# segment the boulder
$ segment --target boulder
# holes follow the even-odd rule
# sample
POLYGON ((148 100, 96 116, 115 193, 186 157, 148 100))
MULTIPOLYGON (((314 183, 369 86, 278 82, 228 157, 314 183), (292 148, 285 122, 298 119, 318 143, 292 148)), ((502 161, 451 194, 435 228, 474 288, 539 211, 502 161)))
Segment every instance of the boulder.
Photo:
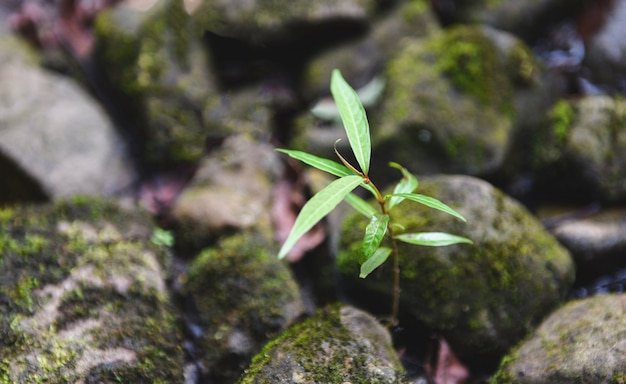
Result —
POLYGON ((48 205, 0 209, 0 311, 3 315, 0 319, 0 375, 3 382, 92 382, 107 383, 118 382, 139 383, 156 382, 183 383, 184 354, 176 317, 165 283, 169 254, 165 248, 156 246, 150 241, 153 231, 150 219, 145 213, 133 210, 127 211, 111 203, 86 199, 76 199, 48 205))
POLYGON ((215 246, 204 250, 193 260, 187 272, 179 277, 180 293, 193 309, 191 316, 197 355, 203 369, 203 375, 215 382, 234 382, 262 346, 285 329, 305 311, 297 285, 292 276, 287 265, 276 257, 277 250, 261 237, 248 234, 238 234, 224 239, 215 246))
POLYGON ((333 305, 319 310, 316 315, 286 331, 266 345, 260 353, 255 356, 250 366, 239 380, 239 384, 290 382, 311 384, 316 383, 400 383, 404 375, 404 370, 392 345, 390 334, 371 315, 349 306, 333 305))
POLYGON ((122 192, 135 181, 136 172, 128 154, 125 142, 99 104, 72 79, 41 69, 34 53, 22 42, 13 37, 0 37, 0 164, 3 170, 0 179, 0 200, 7 202, 65 198, 80 194, 98 196, 111 196, 122 192))
POLYGON ((550 315, 533 334, 505 357, 498 372, 494 375, 490 383, 495 384, 515 383, 520 384, 540 384, 593 383, 604 384, 625 382, 626 378, 626 339, 624 335, 626 327, 626 295, 614 295, 598 296, 570 302, 550 315))
MULTIPOLYGON (((463 236, 473 241, 473 245, 463 244, 441 247, 424 247, 398 242, 401 296, 400 308, 407 318, 403 326, 416 325, 418 320, 442 335, 462 359, 498 359, 535 327, 537 323, 564 299, 574 280, 574 266, 570 255, 521 204, 505 195, 486 182, 467 176, 435 176, 422 178, 417 192, 434 197, 453 207, 467 219, 467 224, 451 216, 410 201, 405 201, 392 209, 390 214, 394 222, 403 226, 406 232, 446 232, 463 236)), ((390 260, 364 279, 359 279, 359 261, 362 237, 368 221, 364 216, 355 213, 344 220, 337 263, 351 297, 369 308, 384 305, 390 308, 393 285, 393 269, 390 260)))
POLYGON ((380 112, 376 114, 371 124, 374 155, 382 165, 389 161, 397 161, 416 173, 460 173, 481 175, 502 171, 512 154, 521 151, 519 137, 542 121, 540 111, 545 110, 549 98, 541 82, 542 70, 529 48, 520 40, 509 34, 486 27, 476 26, 457 26, 424 39, 408 39, 387 66, 387 86, 380 112))
POLYGON ((626 197, 626 129, 623 123, 626 113, 626 101, 608 96, 589 96, 574 100, 561 100, 554 105, 547 115, 547 127, 537 133, 531 153, 532 160, 540 185, 547 192, 560 197, 566 195, 570 200, 587 202, 596 199, 609 202, 625 201, 626 197))

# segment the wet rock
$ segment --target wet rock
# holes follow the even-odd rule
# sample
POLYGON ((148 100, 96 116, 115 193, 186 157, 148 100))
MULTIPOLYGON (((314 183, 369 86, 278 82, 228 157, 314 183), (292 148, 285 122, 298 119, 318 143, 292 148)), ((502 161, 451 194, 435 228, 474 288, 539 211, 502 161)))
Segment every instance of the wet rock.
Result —
POLYGON ((575 100, 562 100, 555 104, 548 114, 548 127, 540 131, 536 137, 532 155, 535 168, 539 176, 540 183, 544 183, 546 192, 562 196, 565 192, 572 200, 587 201, 598 199, 611 202, 620 201, 626 198, 626 130, 623 124, 626 113, 626 102, 620 99, 607 96, 589 96, 575 100))
MULTIPOLYGON (((525 208, 484 181, 465 176, 440 176, 421 179, 417 192, 437 198, 455 208, 467 219, 467 223, 421 205, 406 201, 392 209, 391 214, 395 222, 404 226, 407 232, 439 231, 460 235, 470 239, 475 243, 440 247, 421 247, 398 242, 401 273, 401 309, 411 318, 417 319, 444 336, 461 359, 476 360, 497 359, 520 340, 565 297, 574 280, 574 267, 570 255, 525 208)), ((365 279, 358 279, 361 243, 367 220, 358 213, 347 217, 344 223, 337 262, 342 275, 351 292, 351 297, 368 306, 390 306, 393 283, 392 265, 388 262, 365 279), (373 302, 372 297, 380 297, 379 302, 373 302)))
POLYGON ((112 123, 98 104, 73 80, 44 70, 39 66, 36 56, 20 41, 12 37, 1 37, 0 42, 0 164, 2 168, 0 198, 3 202, 41 200, 47 198, 57 199, 80 194, 100 196, 111 196, 128 188, 135 178, 135 170, 126 152, 125 144, 112 123))
POLYGON ((212 0, 211 1, 185 0, 186 9, 203 29, 222 36, 226 36, 260 45, 288 41, 295 41, 299 38, 311 37, 315 32, 324 33, 324 25, 332 28, 332 23, 347 21, 354 23, 365 23, 375 9, 376 4, 375 0, 354 0, 339 2, 320 0, 312 2, 308 1, 277 1, 273 2, 253 1, 235 1, 225 2, 212 0))
POLYGON ((124 210, 113 204, 94 200, 77 199, 52 205, 0 209, 0 313, 0 335, 0 376, 4 382, 161 382, 182 383, 184 360, 177 323, 165 284, 165 270, 169 257, 166 251, 151 243, 152 226, 149 218, 142 212, 124 210))
POLYGON ((426 39, 409 39, 387 67, 387 87, 380 113, 374 119, 372 134, 375 156, 380 160, 393 160, 418 173, 430 173, 434 172, 484 174, 502 170, 509 155, 516 153, 520 135, 540 122, 538 113, 546 108, 547 96, 540 80, 542 71, 528 47, 521 41, 506 33, 479 26, 458 26, 426 39))
POLYGON ((176 223, 179 247, 196 247, 229 231, 238 230, 254 230, 271 239, 273 235, 270 207, 272 200, 273 182, 281 173, 282 165, 277 154, 269 143, 255 140, 247 135, 236 135, 226 138, 222 145, 202 160, 194 177, 172 206, 171 217, 176 223))
POLYGON ((390 334, 370 315, 349 306, 336 305, 320 309, 316 315, 291 328, 266 345, 262 351, 256 355, 251 364, 239 381, 240 384, 275 382, 316 383, 400 383, 405 372, 392 346, 390 334))
POLYGON ((527 383, 538 384, 548 383, 555 384, 578 382, 587 383, 618 383, 626 380, 626 340, 623 333, 626 328, 626 295, 606 295, 570 302, 549 316, 531 336, 503 359, 501 367, 490 382, 494 384, 514 383, 521 384, 527 383))
POLYGON ((196 352, 202 365, 205 376, 217 382, 233 382, 263 345, 289 326, 304 310, 297 286, 286 264, 276 257, 277 249, 269 245, 266 239, 259 236, 240 234, 223 239, 217 246, 203 250, 191 264, 188 272, 179 278, 181 284, 180 293, 189 300, 195 314, 190 316, 196 342, 196 352))

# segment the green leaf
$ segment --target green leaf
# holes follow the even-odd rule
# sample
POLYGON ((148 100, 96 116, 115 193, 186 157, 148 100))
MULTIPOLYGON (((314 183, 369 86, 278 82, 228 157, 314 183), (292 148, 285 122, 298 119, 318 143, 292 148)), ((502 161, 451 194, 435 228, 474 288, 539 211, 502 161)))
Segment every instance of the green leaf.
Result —
POLYGON ((441 211, 449 214, 456 217, 465 222, 467 221, 463 216, 442 202, 434 198, 424 195, 420 194, 408 193, 396 193, 385 196, 385 200, 390 196, 397 196, 420 203, 427 206, 441 211))
POLYGON ((360 263, 362 263, 369 259, 380 246, 381 243, 387 230, 387 226, 389 222, 389 215, 383 214, 376 214, 371 217, 370 221, 365 230, 365 234, 362 242, 360 263))
POLYGON ((356 211, 362 214, 368 218, 370 218, 378 213, 374 207, 363 199, 353 193, 349 193, 344 199, 347 203, 351 205, 356 211))
MULTIPOLYGON (((394 168, 399 169, 402 173, 402 179, 399 181, 394 190, 394 194, 411 193, 415 191, 418 186, 418 182, 417 178, 406 169, 397 163, 393 162, 390 162, 389 165, 394 168)), ((397 205, 405 199, 399 196, 391 196, 388 202, 388 207, 390 209, 397 205)))
POLYGON ((311 198, 304 206, 297 217, 293 227, 285 242, 281 248, 278 256, 281 258, 285 257, 300 237, 310 230, 313 226, 334 209, 344 198, 349 193, 357 187, 362 181, 362 176, 350 175, 338 179, 334 181, 311 198))
MULTIPOLYGON (((355 174, 353 172, 343 165, 337 162, 310 154, 306 152, 296 150, 280 149, 276 149, 276 151, 286 154, 293 158, 313 167, 338 177, 342 177, 355 174)), ((369 184, 362 183, 361 186, 371 192, 375 197, 375 192, 371 185, 369 184)))
POLYGON ((474 243, 472 241, 464 237, 449 234, 441 232, 425 232, 421 233, 416 233, 400 234, 395 236, 396 239, 407 243, 417 245, 430 246, 437 247, 463 243, 472 244, 474 243))
POLYGON ((286 154, 293 158, 313 167, 339 177, 353 175, 355 174, 345 166, 334 161, 316 156, 302 151, 282 149, 276 149, 276 151, 286 154))
POLYGON ((385 247, 379 247, 373 255, 362 264, 360 270, 360 278, 364 278, 368 276, 372 272, 386 261, 391 253, 392 249, 385 247))
POLYGON ((339 110, 348 138, 350 145, 362 172, 367 175, 369 171, 371 152, 371 148, 369 126, 364 108, 359 99, 357 94, 343 78, 339 70, 335 69, 332 73, 331 80, 331 92, 339 110))

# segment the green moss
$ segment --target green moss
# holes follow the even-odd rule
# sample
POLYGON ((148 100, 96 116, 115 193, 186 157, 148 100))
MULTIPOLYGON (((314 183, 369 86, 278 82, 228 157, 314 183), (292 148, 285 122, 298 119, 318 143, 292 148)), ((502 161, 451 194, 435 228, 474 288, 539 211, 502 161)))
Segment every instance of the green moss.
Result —
POLYGON ((460 90, 474 96, 485 105, 495 103, 499 105, 510 102, 513 90, 509 80, 504 72, 494 43, 487 37, 482 29, 470 26, 459 26, 452 29, 433 42, 431 49, 438 54, 435 64, 439 71, 447 75, 455 86, 460 90))
MULTIPOLYGON (((277 380, 296 380, 295 375, 303 382, 320 383, 339 383, 348 382, 360 384, 386 382, 372 374, 368 365, 379 362, 372 359, 373 350, 370 344, 357 341, 357 337, 367 338, 369 335, 354 335, 342 322, 341 305, 332 305, 318 311, 314 316, 284 332, 280 337, 270 342, 254 357, 250 366, 237 384, 244 384, 266 382, 270 378, 277 380), (282 374, 286 377, 276 377, 282 374), (283 356, 290 356, 286 360, 283 356)), ((389 343, 389 356, 396 356, 389 343)), ((376 347, 381 347, 386 342, 380 341, 376 347)), ((395 368, 400 369, 399 361, 395 368)), ((400 382, 400 378, 396 377, 396 382, 400 382)), ((371 338, 369 342, 375 342, 371 338)))
POLYGON ((552 131, 559 145, 564 145, 568 137, 571 125, 576 115, 573 108, 567 100, 559 100, 552 108, 549 112, 549 117, 552 123, 552 131))
MULTIPOLYGON (((177 326, 164 290, 158 289, 160 282, 158 259, 166 262, 166 257, 148 239, 152 229, 150 219, 144 212, 123 210, 111 203, 82 197, 52 205, 31 206, 15 209, 9 220, 0 220, 0 247, 2 254, 0 273, 0 321, 0 382, 74 382, 82 378, 76 362, 83 361, 86 353, 99 353, 93 350, 123 347, 136 354, 138 363, 119 362, 119 367, 109 367, 122 382, 151 382, 167 377, 167 382, 182 381, 182 352, 176 332, 177 326), (51 320, 48 303, 58 298, 60 302, 51 320), (85 319, 90 326, 87 330, 69 330, 85 319), (90 280, 81 280, 78 276, 89 269, 90 280), (79 332, 82 336, 66 337, 63 332, 79 332)), ((96 375, 91 382, 111 382, 96 375)))
POLYGON ((277 249, 262 236, 251 233, 244 233, 224 238, 215 247, 206 249, 199 254, 190 267, 182 293, 192 299, 199 314, 199 325, 205 327, 205 336, 199 340, 198 350, 203 358, 203 363, 214 373, 216 381, 234 381, 255 352, 271 338, 287 327, 288 323, 300 315, 303 310, 298 288, 287 266, 275 257, 277 249), (229 341, 234 334, 243 335, 250 344, 247 350, 241 350, 234 353, 230 350, 229 341))

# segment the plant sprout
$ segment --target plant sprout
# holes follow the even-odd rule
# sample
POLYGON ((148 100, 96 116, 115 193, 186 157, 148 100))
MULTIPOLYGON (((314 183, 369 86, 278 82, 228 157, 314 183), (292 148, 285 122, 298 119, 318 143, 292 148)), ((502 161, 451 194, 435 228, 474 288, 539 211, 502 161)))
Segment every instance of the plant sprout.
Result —
POLYGON ((399 309, 400 283, 400 271, 397 241, 424 246, 444 246, 463 243, 472 244, 470 239, 442 232, 394 233, 403 230, 402 226, 394 223, 390 214, 390 210, 405 200, 416 202, 451 215, 466 222, 463 216, 439 200, 425 195, 414 193, 418 186, 418 181, 416 177, 399 164, 392 162, 388 164, 401 172, 402 178, 395 186, 393 193, 383 195, 369 177, 371 146, 369 125, 364 108, 357 94, 344 79, 339 70, 335 69, 331 77, 331 92, 338 108, 349 142, 358 166, 349 163, 338 151, 335 144, 334 150, 341 163, 296 150, 278 149, 277 150, 320 170, 339 177, 316 194, 305 204, 298 215, 291 231, 279 252, 278 257, 284 258, 300 238, 344 200, 369 219, 361 246, 360 265, 360 277, 364 278, 392 257, 393 262, 394 280, 391 324, 396 326, 399 309), (352 192, 358 187, 363 187, 371 193, 378 203, 380 211, 352 192), (390 240, 390 247, 381 245, 386 235, 390 240))

